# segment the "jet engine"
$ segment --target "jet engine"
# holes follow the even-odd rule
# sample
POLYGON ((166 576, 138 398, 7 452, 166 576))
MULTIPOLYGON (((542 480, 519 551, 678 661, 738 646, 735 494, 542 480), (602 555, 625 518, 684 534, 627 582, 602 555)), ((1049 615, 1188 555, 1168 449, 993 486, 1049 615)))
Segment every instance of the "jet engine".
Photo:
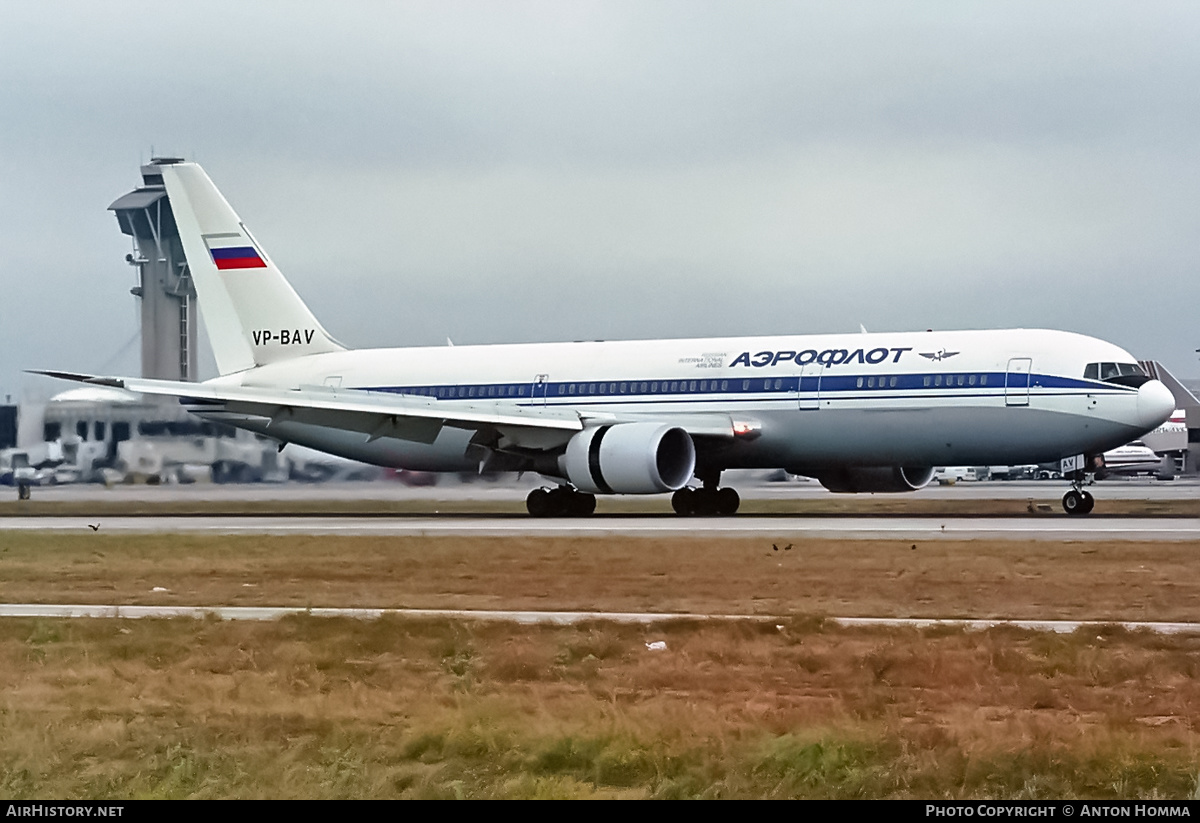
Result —
POLYGON ((817 479, 827 490, 837 493, 883 493, 910 492, 922 488, 931 481, 934 471, 933 467, 915 467, 885 466, 883 467, 846 467, 816 475, 817 479))
POLYGON ((683 429, 663 423, 647 422, 606 425, 584 429, 568 442, 565 454, 559 458, 559 467, 563 475, 580 491, 591 493, 645 494, 673 491, 684 486, 693 475, 695 468, 695 448, 690 435, 683 429))

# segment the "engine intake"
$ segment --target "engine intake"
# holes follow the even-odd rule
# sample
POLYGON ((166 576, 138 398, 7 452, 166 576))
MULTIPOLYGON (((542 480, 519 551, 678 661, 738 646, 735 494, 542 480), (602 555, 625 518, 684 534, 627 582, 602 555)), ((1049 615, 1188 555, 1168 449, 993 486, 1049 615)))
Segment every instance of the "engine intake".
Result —
POLYGON ((827 490, 837 493, 894 493, 915 491, 930 483, 934 471, 933 467, 915 467, 886 466, 882 467, 848 467, 818 474, 817 479, 827 490))
POLYGON ((695 448, 691 438, 683 429, 662 423, 645 422, 613 424, 586 429, 573 436, 559 462, 560 471, 576 488, 588 493, 651 494, 677 490, 688 482, 695 470, 695 448))

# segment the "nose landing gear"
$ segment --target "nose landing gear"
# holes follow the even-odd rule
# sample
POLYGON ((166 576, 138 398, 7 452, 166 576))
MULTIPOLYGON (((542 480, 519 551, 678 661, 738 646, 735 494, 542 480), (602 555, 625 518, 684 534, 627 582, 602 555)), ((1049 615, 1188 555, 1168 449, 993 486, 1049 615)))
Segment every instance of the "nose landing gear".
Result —
POLYGON ((1072 489, 1065 494, 1062 501, 1064 511, 1070 515, 1084 515, 1089 513, 1093 510, 1095 503, 1094 497, 1088 492, 1083 490, 1086 475, 1080 471, 1072 473, 1072 489))

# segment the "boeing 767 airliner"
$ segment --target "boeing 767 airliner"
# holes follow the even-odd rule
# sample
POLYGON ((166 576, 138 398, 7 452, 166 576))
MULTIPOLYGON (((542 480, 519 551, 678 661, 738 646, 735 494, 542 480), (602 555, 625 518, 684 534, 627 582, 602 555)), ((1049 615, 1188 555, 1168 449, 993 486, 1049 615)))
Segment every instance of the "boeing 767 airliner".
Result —
POLYGON ((554 483, 530 493, 526 505, 532 515, 591 515, 598 494, 671 494, 674 511, 687 515, 734 514, 740 505, 736 490, 719 487, 723 470, 733 468, 778 468, 816 478, 833 492, 897 492, 918 490, 930 480, 935 465, 1027 464, 1060 461, 1073 484, 1062 501, 1068 513, 1087 513, 1095 502, 1082 486, 1104 452, 1143 435, 1168 419, 1176 404, 1165 385, 1148 377, 1128 352, 1102 340, 1058 330, 1006 330, 753 337, 349 350, 326 332, 198 164, 157 158, 145 178, 148 188, 165 188, 221 376, 201 383, 41 372, 148 394, 176 396, 195 414, 276 439, 383 466, 416 470, 537 472, 554 483))

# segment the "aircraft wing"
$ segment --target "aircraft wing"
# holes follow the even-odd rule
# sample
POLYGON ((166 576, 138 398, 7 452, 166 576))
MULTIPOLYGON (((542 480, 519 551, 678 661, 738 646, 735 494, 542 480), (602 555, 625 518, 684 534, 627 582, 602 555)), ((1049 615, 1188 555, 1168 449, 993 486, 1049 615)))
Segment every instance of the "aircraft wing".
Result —
POLYGON ((616 415, 558 406, 521 405, 504 401, 480 403, 447 402, 425 396, 314 386, 286 389, 117 377, 106 377, 58 371, 32 371, 37 374, 145 394, 177 397, 186 405, 198 411, 207 410, 268 418, 272 424, 285 421, 317 425, 363 433, 368 441, 386 437, 431 444, 444 426, 491 432, 503 439, 505 447, 543 449, 561 445, 586 426, 633 421, 658 420, 676 425, 695 436, 724 438, 734 436, 734 424, 728 415, 703 413, 668 416, 654 415, 616 415))

